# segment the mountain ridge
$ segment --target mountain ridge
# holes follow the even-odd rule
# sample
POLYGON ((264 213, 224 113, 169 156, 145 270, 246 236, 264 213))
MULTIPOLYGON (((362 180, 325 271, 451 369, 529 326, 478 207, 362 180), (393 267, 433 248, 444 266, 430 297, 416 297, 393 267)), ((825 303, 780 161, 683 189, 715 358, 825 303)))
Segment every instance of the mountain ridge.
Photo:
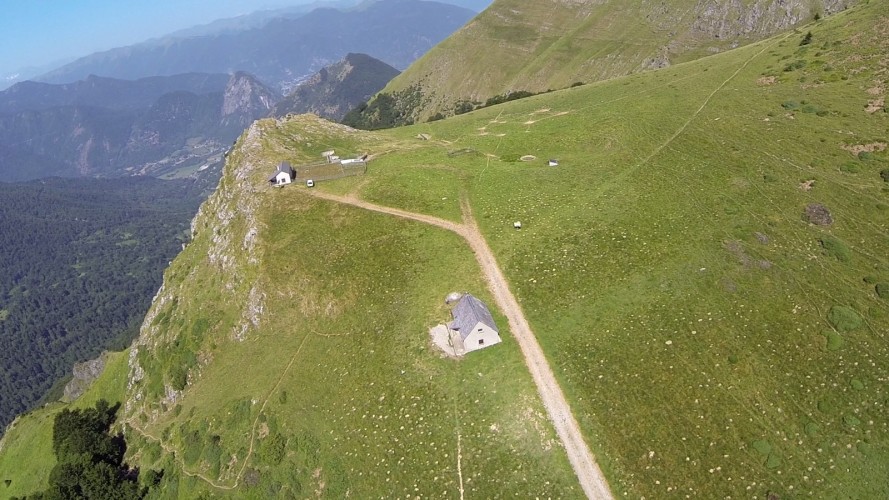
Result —
POLYGON ((26 180, 50 175, 63 176, 175 175, 184 169, 201 176, 198 166, 219 162, 228 146, 253 119, 265 116, 280 97, 251 75, 242 72, 232 75, 190 75, 154 78, 132 82, 99 78, 73 84, 22 84, 0 95, 0 100, 12 96, 11 109, 53 93, 60 105, 0 114, 0 137, 4 138, 0 150, 5 153, 0 160, 0 178, 7 180, 26 180), (23 99, 14 100, 22 93, 35 87, 42 92, 23 99), (101 96, 108 98, 112 90, 123 99, 110 101, 106 106, 101 96), (181 89, 160 94, 171 88, 181 89))
MULTIPOLYGON (((488 9, 431 51, 386 86, 381 95, 393 98, 401 123, 424 121, 439 113, 448 116, 479 106, 492 97, 520 91, 535 93, 603 80, 644 70, 653 69, 719 52, 761 39, 819 15, 827 15, 855 4, 854 0, 792 1, 758 0, 748 5, 737 0, 722 2, 697 2, 693 7, 689 2, 673 1, 658 5, 642 2, 551 0, 534 4, 515 0, 497 0, 488 9), (487 51, 474 53, 471 46, 480 40, 491 41, 487 51), (464 57, 469 53, 475 54, 470 60, 464 57)), ((368 115, 379 113, 371 100, 368 115)), ((381 99, 380 106, 391 106, 381 99)))
POLYGON ((475 14, 470 10, 446 4, 408 0, 384 0, 372 4, 360 11, 342 11, 330 8, 316 9, 296 19, 275 18, 260 28, 207 37, 166 40, 161 43, 130 46, 90 55, 35 79, 49 83, 63 83, 84 78, 89 74, 131 79, 152 75, 165 75, 189 72, 228 73, 232 69, 247 71, 270 85, 286 90, 302 77, 342 58, 349 52, 365 52, 396 67, 405 67, 420 55, 461 26, 475 14))

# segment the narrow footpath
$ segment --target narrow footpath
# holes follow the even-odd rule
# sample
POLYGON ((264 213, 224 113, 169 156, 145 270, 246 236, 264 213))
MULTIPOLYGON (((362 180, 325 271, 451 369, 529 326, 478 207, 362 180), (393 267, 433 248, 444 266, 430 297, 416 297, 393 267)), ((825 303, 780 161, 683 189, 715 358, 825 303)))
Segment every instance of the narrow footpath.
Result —
POLYGON ((463 222, 457 223, 431 216, 373 204, 352 196, 340 196, 311 189, 311 195, 326 200, 358 207, 364 209, 422 222, 455 232, 466 240, 478 260, 496 303, 508 319, 511 332, 521 348, 525 361, 545 407, 567 454, 570 462, 586 496, 591 499, 609 499, 613 498, 607 483, 582 435, 579 426, 538 342, 493 255, 479 229, 466 199, 461 203, 463 222))

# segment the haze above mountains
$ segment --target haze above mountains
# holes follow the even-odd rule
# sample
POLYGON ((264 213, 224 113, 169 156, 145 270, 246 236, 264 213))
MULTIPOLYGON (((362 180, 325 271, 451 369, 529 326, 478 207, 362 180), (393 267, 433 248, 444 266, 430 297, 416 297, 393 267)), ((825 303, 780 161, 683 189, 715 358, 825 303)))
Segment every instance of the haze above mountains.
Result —
MULTIPOLYGON (((264 10, 225 19, 220 19, 201 25, 183 29, 167 34, 158 33, 156 37, 140 43, 113 48, 59 62, 34 61, 29 68, 13 69, 4 67, 5 75, 0 73, 0 90, 26 79, 60 83, 67 83, 84 78, 90 74, 128 79, 206 70, 191 68, 169 72, 155 72, 144 66, 140 69, 125 66, 119 59, 128 57, 133 52, 141 52, 144 56, 156 48, 187 45, 196 38, 220 38, 233 37, 251 30, 260 30, 269 23, 284 20, 292 21, 320 8, 359 11, 366 10, 374 1, 346 0, 331 0, 308 3, 270 10, 264 10), (96 63, 104 59, 115 59, 118 65, 114 74, 96 63), (63 67, 74 66, 56 73, 63 67), (74 75, 72 80, 63 76, 74 75)), ((462 7, 477 13, 489 4, 490 0, 450 0, 442 3, 462 7)), ((206 72, 231 72, 237 70, 251 70, 233 65, 212 69, 206 72)), ((182 62, 171 60, 164 63, 155 59, 154 64, 165 65, 169 68, 183 66, 182 62)), ((64 43, 65 26, 54 39, 64 43)), ((4 42, 13 46, 17 43, 28 43, 15 39, 4 42)), ((103 37, 102 29, 98 27, 95 38, 99 39, 103 37)), ((65 20, 64 24, 78 24, 78 19, 65 20)), ((39 45, 49 45, 45 38, 39 45)), ((329 62, 333 62, 345 55, 344 53, 329 62)), ((19 52, 29 53, 25 46, 19 52)), ((59 46, 59 52, 69 49, 59 46)), ((207 66, 213 66, 212 60, 207 66)), ((107 22, 114 22, 112 17, 107 22)))

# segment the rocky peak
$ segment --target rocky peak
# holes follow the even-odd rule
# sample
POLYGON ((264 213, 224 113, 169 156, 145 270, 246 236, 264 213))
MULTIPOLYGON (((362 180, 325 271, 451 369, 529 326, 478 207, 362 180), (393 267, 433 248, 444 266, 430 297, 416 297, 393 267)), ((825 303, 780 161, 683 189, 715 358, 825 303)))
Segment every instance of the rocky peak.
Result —
POLYGON ((255 117, 267 115, 279 98, 276 93, 252 75, 245 72, 237 72, 231 76, 224 92, 222 115, 227 116, 235 114, 242 114, 255 117))

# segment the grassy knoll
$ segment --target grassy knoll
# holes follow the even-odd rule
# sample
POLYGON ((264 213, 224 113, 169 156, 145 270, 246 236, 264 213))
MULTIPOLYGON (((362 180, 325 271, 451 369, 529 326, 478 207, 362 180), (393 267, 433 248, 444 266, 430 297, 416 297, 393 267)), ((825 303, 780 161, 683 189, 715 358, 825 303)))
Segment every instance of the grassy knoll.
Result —
POLYGON ((127 378, 127 361, 128 351, 107 354, 106 367, 99 379, 77 400, 69 404, 59 403, 52 403, 21 416, 7 431, 0 443, 0 497, 5 498, 30 494, 45 488, 50 472, 55 464, 55 457, 52 451, 52 431, 55 415, 65 407, 82 408, 92 407, 100 398, 111 402, 123 401, 127 378))

